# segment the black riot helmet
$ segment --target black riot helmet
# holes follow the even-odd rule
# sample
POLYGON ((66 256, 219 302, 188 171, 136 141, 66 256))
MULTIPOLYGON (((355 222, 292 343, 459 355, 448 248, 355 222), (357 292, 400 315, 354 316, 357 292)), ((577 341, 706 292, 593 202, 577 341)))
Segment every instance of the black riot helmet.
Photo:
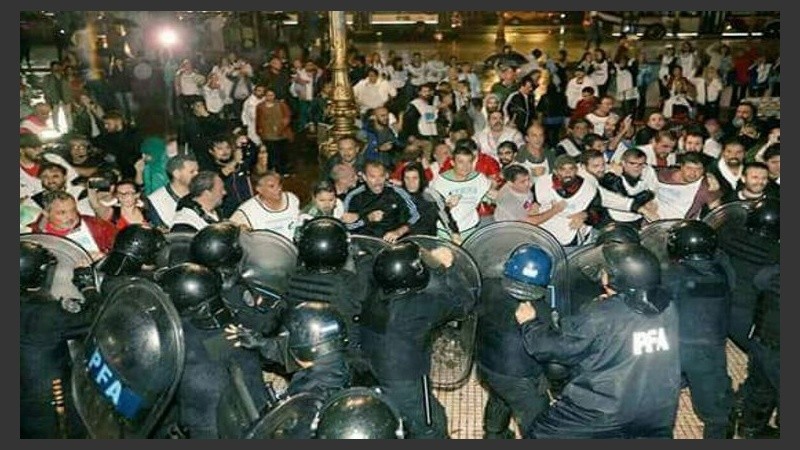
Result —
POLYGON ((430 271, 423 261, 419 245, 413 242, 402 242, 383 249, 377 255, 374 262, 373 271, 374 277, 385 293, 402 293, 424 289, 430 281, 430 271))
POLYGON ((243 251, 239 239, 241 230, 239 226, 230 221, 225 221, 208 225, 196 234, 190 243, 190 260, 197 263, 213 269, 228 268, 233 268, 239 263, 243 255, 243 251))
POLYGON ((603 246, 602 251, 605 262, 604 270, 608 276, 607 286, 611 288, 619 294, 623 294, 627 305, 638 312, 645 314, 657 314, 667 308, 670 299, 658 293, 658 288, 661 283, 661 268, 657 257, 649 250, 638 244, 629 244, 611 243, 603 246))
POLYGON ((330 303, 316 301, 306 301, 295 306, 287 312, 283 320, 284 326, 288 334, 287 345, 290 353, 296 360, 306 362, 313 362, 317 359, 333 352, 344 350, 347 346, 347 331, 345 321, 330 303))
POLYGON ((617 222, 611 222, 599 229, 595 245, 599 246, 610 242, 623 243, 632 243, 636 244, 640 243, 640 236, 638 230, 630 224, 617 222))
POLYGON ((195 263, 183 263, 156 273, 156 281, 169 296, 179 314, 190 318, 193 324, 204 329, 217 329, 232 321, 231 314, 221 299, 222 281, 220 274, 213 270, 195 263))
POLYGON ((328 217, 319 217, 309 221, 302 226, 296 240, 299 261, 309 270, 321 272, 332 272, 342 268, 348 259, 349 238, 347 230, 341 221, 328 217))
POLYGON ((155 264, 157 253, 166 246, 166 240, 162 232, 156 229, 146 227, 140 224, 132 224, 120 231, 115 238, 113 247, 107 258, 103 261, 97 269, 109 275, 137 275, 143 266, 155 264))
POLYGON ((400 414, 387 397, 377 390, 361 387, 356 387, 343 390, 330 397, 317 413, 312 426, 312 430, 316 439, 402 439, 404 435, 403 423, 400 414))
POLYGON ((57 263, 57 259, 53 254, 40 244, 31 242, 20 242, 20 289, 22 290, 43 288, 46 281, 55 269, 57 263))
POLYGON ((701 221, 693 220, 684 220, 670 227, 667 243, 667 251, 671 259, 680 260, 708 260, 712 259, 717 249, 718 244, 716 231, 709 225, 701 221))
POLYGON ((746 228, 752 232, 767 238, 780 239, 780 204, 779 200, 768 198, 759 201, 755 204, 748 214, 746 221, 746 228))

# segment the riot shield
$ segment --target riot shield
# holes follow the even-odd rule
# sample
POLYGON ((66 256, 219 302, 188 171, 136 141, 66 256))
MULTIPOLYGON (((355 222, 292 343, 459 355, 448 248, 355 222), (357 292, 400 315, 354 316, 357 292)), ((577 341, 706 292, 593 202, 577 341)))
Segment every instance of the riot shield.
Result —
POLYGON ((305 392, 289 397, 279 403, 258 420, 244 435, 244 439, 312 439, 312 424, 317 413, 323 404, 323 397, 305 392))
POLYGON ((142 279, 133 280, 112 290, 101 308, 89 334, 74 357, 72 371, 72 393, 77 410, 91 438, 146 438, 151 434, 177 389, 183 370, 185 351, 183 332, 179 316, 168 297, 155 283, 142 279))
POLYGON ((260 418, 260 412, 244 380, 242 370, 237 364, 232 364, 228 369, 230 381, 221 395, 217 409, 217 423, 218 431, 220 439, 241 439, 249 428, 260 418))
POLYGON ((603 293, 599 279, 596 278, 598 268, 601 267, 605 260, 602 251, 602 246, 584 246, 569 254, 567 258, 567 262, 569 278, 570 304, 570 314, 575 315, 579 313, 596 298, 603 293))
POLYGON ((662 265, 668 263, 669 259, 667 251, 667 244, 669 236, 669 230, 676 224, 683 222, 681 219, 667 219, 660 220, 646 224, 640 231, 640 239, 642 246, 654 253, 662 265))
POLYGON ((242 232, 240 236, 241 246, 244 252, 240 264, 241 277, 248 286, 258 291, 262 290, 273 294, 284 295, 288 289, 289 277, 296 271, 298 251, 292 242, 280 234, 267 230, 254 231, 242 232))
POLYGON ((350 235, 351 254, 356 257, 367 255, 374 257, 381 250, 390 246, 387 242, 379 238, 363 235, 350 235))
MULTIPOLYGON (((432 332, 433 347, 431 365, 431 379, 433 387, 441 389, 456 389, 466 382, 470 375, 473 361, 477 322, 477 317, 474 313, 459 321, 445 324, 432 332)), ((473 304, 480 298, 481 274, 477 264, 469 253, 450 241, 435 237, 414 235, 405 237, 400 241, 411 241, 419 245, 422 249, 431 250, 438 247, 447 247, 454 253, 454 262, 450 270, 454 269, 460 272, 464 279, 468 280, 470 291, 474 297, 473 304)))
POLYGON ((157 268, 172 267, 179 264, 190 261, 190 244, 196 233, 192 232, 170 232, 165 235, 167 243, 155 258, 157 268))
POLYGON ((753 201, 746 201, 737 201, 721 205, 708 213, 702 220, 713 228, 719 233, 724 229, 743 228, 749 212, 757 202, 753 201))
MULTIPOLYGON (((75 299, 82 302, 86 299, 72 281, 74 269, 78 267, 94 267, 92 258, 86 250, 74 241, 68 238, 49 234, 29 233, 20 235, 20 241, 35 243, 44 247, 56 257, 57 261, 53 277, 50 283, 49 292, 55 300, 68 299, 75 299)), ((95 285, 99 285, 96 273, 95 274, 95 285)))
POLYGON ((535 244, 551 257, 553 264, 551 279, 552 290, 550 294, 551 307, 562 316, 570 314, 572 310, 570 305, 569 274, 567 268, 567 258, 563 248, 555 237, 545 229, 528 223, 517 221, 499 221, 478 229, 463 242, 462 246, 474 259, 478 265, 483 279, 502 278, 504 264, 514 250, 522 244, 535 244))

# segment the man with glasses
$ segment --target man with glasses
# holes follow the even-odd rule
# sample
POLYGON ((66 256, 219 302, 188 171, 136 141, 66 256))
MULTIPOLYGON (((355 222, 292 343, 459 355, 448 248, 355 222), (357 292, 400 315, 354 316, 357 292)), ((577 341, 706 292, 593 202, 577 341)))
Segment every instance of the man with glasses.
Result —
POLYGON ((657 212, 654 200, 657 183, 655 170, 647 164, 647 156, 640 148, 630 148, 623 153, 621 167, 621 173, 606 172, 600 180, 600 186, 612 192, 633 199, 633 204, 630 209, 623 210, 609 207, 608 212, 611 218, 615 221, 629 224, 637 228, 641 226, 644 217, 654 220, 657 212))

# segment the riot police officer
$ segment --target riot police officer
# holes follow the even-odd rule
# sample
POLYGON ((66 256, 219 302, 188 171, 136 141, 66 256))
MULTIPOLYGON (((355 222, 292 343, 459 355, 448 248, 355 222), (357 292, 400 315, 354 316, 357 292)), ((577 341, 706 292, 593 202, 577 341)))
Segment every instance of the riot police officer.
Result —
POLYGON ((733 437, 733 431, 729 424, 733 401, 732 383, 727 371, 726 341, 729 304, 734 281, 733 270, 726 256, 717 250, 717 236, 715 230, 704 222, 684 220, 675 224, 668 231, 666 247, 671 262, 664 277, 665 284, 669 287, 678 310, 680 353, 682 373, 689 386, 694 410, 704 424, 703 438, 721 439, 733 437))
POLYGON ((408 428, 409 438, 445 438, 447 434, 447 418, 443 407, 428 389, 431 366, 432 342, 431 335, 435 329, 451 321, 461 319, 471 313, 475 302, 474 295, 467 287, 469 283, 462 274, 453 267, 454 253, 444 246, 424 252, 417 243, 408 241, 392 245, 380 251, 375 258, 373 274, 382 291, 382 295, 371 296, 367 301, 361 315, 362 344, 373 371, 385 393, 398 408, 408 428))
POLYGON ((359 385, 369 385, 374 383, 374 378, 370 373, 362 355, 358 322, 364 301, 373 292, 372 281, 370 274, 373 258, 367 254, 358 256, 350 251, 349 233, 343 223, 335 219, 327 217, 319 217, 306 222, 299 231, 296 240, 299 264, 297 271, 290 276, 288 290, 285 297, 290 304, 296 304, 306 301, 321 301, 329 303, 340 313, 346 324, 349 339, 348 354, 359 385))
POLYGON ((752 282, 757 272, 766 266, 778 263, 780 259, 780 201, 773 199, 765 199, 757 203, 749 212, 743 227, 736 226, 723 228, 718 232, 720 248, 728 254, 735 271, 737 283, 732 297, 729 322, 729 337, 740 347, 746 350, 748 343, 748 336, 752 322, 757 298, 755 289, 752 282))
POLYGON ((542 365, 525 351, 518 326, 513 317, 513 313, 520 301, 538 301, 544 299, 550 279, 553 262, 550 256, 538 247, 531 244, 522 244, 513 251, 503 266, 503 278, 484 279, 478 311, 476 356, 477 374, 488 390, 488 400, 484 410, 483 426, 486 438, 514 438, 514 433, 508 428, 512 413, 522 430, 547 407, 546 385, 542 365))
POLYGON ((389 399, 378 390, 361 387, 357 387, 344 390, 331 397, 319 410, 312 424, 312 431, 316 439, 400 439, 404 437, 403 423, 399 413, 389 399))
POLYGON ((232 222, 226 221, 218 223, 211 224, 197 233, 192 239, 189 249, 190 260, 213 270, 221 276, 223 300, 238 322, 250 329, 269 334, 274 332, 277 328, 284 305, 279 295, 267 289, 256 290, 249 287, 242 280, 239 266, 243 255, 243 251, 240 241, 241 228, 232 222))
POLYGON ((157 255, 166 245, 166 240, 163 234, 159 230, 143 226, 139 224, 132 224, 119 232, 116 237, 111 252, 98 266, 98 271, 103 275, 102 290, 109 293, 121 278, 119 277, 140 276, 147 278, 152 278, 152 272, 147 269, 155 265, 157 255))
POLYGON ((68 340, 82 338, 88 331, 100 301, 90 268, 76 269, 73 282, 87 298, 77 311, 71 313, 64 308, 67 303, 54 298, 49 291, 57 260, 53 253, 40 244, 20 241, 20 438, 80 438, 85 433, 73 405, 70 393, 70 378, 68 340), (53 380, 59 380, 64 390, 65 409, 63 415, 57 416, 54 404, 53 380))
POLYGON ((598 246, 611 242, 624 243, 640 243, 640 238, 638 230, 632 224, 621 222, 610 222, 598 230, 595 245, 598 246))
POLYGON ((568 382, 560 397, 526 429, 526 436, 534 438, 584 438, 671 437, 680 389, 680 364, 678 350, 678 321, 676 308, 670 306, 670 297, 660 293, 661 271, 658 259, 641 245, 612 243, 595 248, 585 256, 583 267, 602 285, 605 292, 578 315, 564 317, 560 323, 560 330, 553 329, 549 320, 543 320, 530 302, 519 303, 515 317, 520 325, 526 351, 541 360, 556 360, 578 367, 576 375, 568 382))
POLYGON ((311 392, 324 398, 334 391, 348 387, 351 381, 350 371, 345 353, 348 341, 346 323, 336 309, 330 303, 308 301, 297 304, 284 314, 282 320, 283 332, 277 338, 268 338, 251 330, 230 325, 226 329, 227 339, 236 341, 233 345, 258 350, 265 359, 284 365, 288 369, 298 368, 293 374, 285 392, 289 396, 302 392, 311 392))
POLYGON ((774 409, 778 405, 780 390, 780 264, 775 264, 764 268, 758 272, 753 282, 759 295, 751 335, 748 370, 747 378, 741 390, 743 394, 743 408, 739 425, 739 434, 745 438, 780 438, 780 429, 768 425, 774 409))
POLYGON ((186 348, 186 356, 183 374, 175 399, 175 407, 180 425, 186 429, 190 439, 217 439, 217 405, 222 392, 228 383, 227 368, 234 364, 242 369, 245 383, 257 407, 261 409, 267 402, 258 354, 242 349, 234 348, 226 342, 223 330, 234 318, 221 298, 222 281, 219 274, 206 267, 192 263, 184 263, 158 273, 157 281, 170 298, 181 317, 186 348))

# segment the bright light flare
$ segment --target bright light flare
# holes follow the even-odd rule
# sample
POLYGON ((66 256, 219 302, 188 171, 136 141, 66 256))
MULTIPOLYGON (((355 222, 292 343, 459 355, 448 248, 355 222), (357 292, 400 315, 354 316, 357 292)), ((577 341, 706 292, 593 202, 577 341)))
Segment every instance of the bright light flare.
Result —
POLYGON ((165 28, 160 31, 158 35, 158 39, 161 44, 166 47, 170 47, 174 45, 178 42, 178 36, 174 29, 169 28, 165 28))

